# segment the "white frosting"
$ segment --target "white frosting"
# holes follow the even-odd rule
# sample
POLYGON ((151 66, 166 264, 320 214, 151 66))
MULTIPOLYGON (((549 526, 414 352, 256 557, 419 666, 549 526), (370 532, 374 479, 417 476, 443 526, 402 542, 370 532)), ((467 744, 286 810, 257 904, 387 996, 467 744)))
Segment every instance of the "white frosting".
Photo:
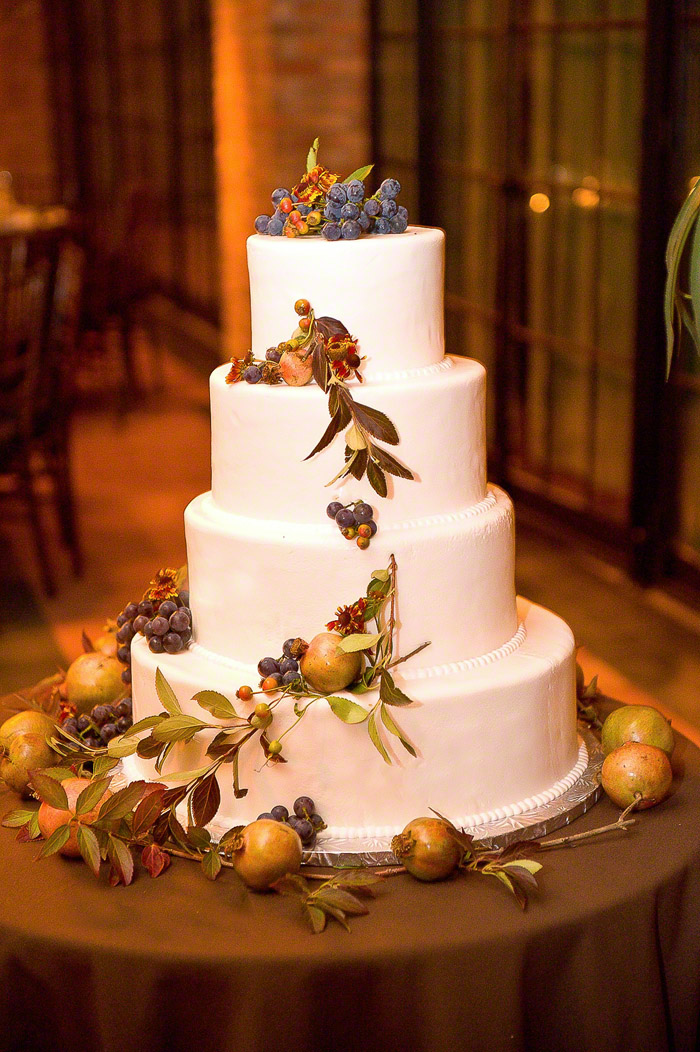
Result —
POLYGON ((401 444, 387 448, 414 473, 414 481, 388 476, 388 499, 379 498, 367 481, 351 478, 327 487, 344 462, 344 436, 340 434, 311 460, 305 460, 329 425, 327 398, 315 383, 303 388, 244 383, 226 384, 227 366, 214 370, 210 382, 212 421, 212 494, 219 508, 252 518, 312 524, 324 521, 326 505, 332 500, 367 500, 377 511, 380 528, 409 519, 454 512, 482 499, 486 491, 485 450, 485 369, 472 359, 444 358, 448 366, 409 379, 352 385, 354 400, 385 412, 397 427, 401 444))
MULTIPOLYGON (((222 768, 220 822, 248 822, 277 802, 291 800, 302 792, 311 796, 329 824, 328 836, 355 837, 389 836, 431 806, 461 824, 473 825, 494 812, 505 815, 522 811, 545 794, 548 799, 568 788, 578 755, 575 721, 575 664, 573 635, 562 620, 542 608, 520 600, 520 613, 525 630, 521 645, 479 668, 423 680, 403 679, 397 667, 396 680, 416 703, 391 712, 418 752, 416 759, 389 741, 392 767, 385 764, 370 742, 365 725, 348 726, 337 719, 323 701, 311 707, 299 727, 284 739, 285 765, 265 765, 258 747, 243 749, 240 761, 241 784, 250 791, 244 799, 234 800, 229 769, 222 768)), ((218 662, 196 649, 173 657, 152 654, 141 638, 131 648, 136 720, 162 710, 155 691, 155 669, 160 666, 185 712, 209 719, 191 698, 203 686, 223 692, 243 715, 250 709, 234 697, 240 684, 256 682, 254 666, 218 662)), ((176 744, 166 763, 166 771, 194 769, 204 763, 204 753, 211 734, 202 733, 189 745, 176 744)), ((133 773, 154 778, 152 761, 132 760, 133 773)), ((292 721, 288 702, 273 726, 277 734, 292 721)), ((373 692, 355 699, 369 708, 376 698, 373 692)))
POLYGON ((257 661, 267 654, 278 655, 285 639, 298 634, 309 640, 334 616, 337 605, 351 603, 364 594, 372 570, 387 566, 392 552, 398 563, 397 648, 405 654, 429 638, 432 645, 411 660, 413 669, 455 662, 487 653, 508 641, 517 629, 514 581, 514 529, 512 503, 503 491, 492 487, 493 500, 484 500, 476 514, 472 505, 461 512, 412 524, 410 528, 381 526, 366 552, 347 540, 326 516, 313 528, 280 520, 259 520, 220 511, 208 493, 193 499, 185 513, 190 595, 196 641, 211 651, 245 662, 257 661))
POLYGON ((410 227, 404 234, 366 237, 353 241, 329 242, 322 238, 289 238, 255 234, 247 239, 251 294, 252 349, 256 357, 264 358, 266 349, 290 337, 298 321, 293 304, 300 298, 308 299, 318 317, 325 315, 339 319, 360 342, 360 352, 368 357, 366 371, 369 377, 374 369, 384 373, 431 365, 440 361, 444 355, 443 310, 444 267, 444 232, 436 228, 410 227))

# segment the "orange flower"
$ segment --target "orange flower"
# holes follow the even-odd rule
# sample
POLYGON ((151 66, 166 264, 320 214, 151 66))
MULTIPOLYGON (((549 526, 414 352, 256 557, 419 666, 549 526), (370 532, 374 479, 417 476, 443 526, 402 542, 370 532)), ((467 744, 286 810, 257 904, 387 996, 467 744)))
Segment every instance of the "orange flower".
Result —
POLYGON ((319 204, 331 186, 338 181, 340 177, 322 166, 317 165, 305 175, 291 191, 300 201, 309 204, 319 204))
POLYGON ((179 590, 177 586, 178 570, 173 568, 162 568, 156 574, 145 594, 144 599, 150 600, 157 607, 163 602, 169 599, 173 599, 177 597, 179 590))
POLYGON ((330 631, 336 631, 343 636, 358 632, 363 632, 365 627, 365 613, 367 605, 367 599, 363 597, 351 605, 338 607, 336 611, 336 619, 327 623, 326 628, 330 631))

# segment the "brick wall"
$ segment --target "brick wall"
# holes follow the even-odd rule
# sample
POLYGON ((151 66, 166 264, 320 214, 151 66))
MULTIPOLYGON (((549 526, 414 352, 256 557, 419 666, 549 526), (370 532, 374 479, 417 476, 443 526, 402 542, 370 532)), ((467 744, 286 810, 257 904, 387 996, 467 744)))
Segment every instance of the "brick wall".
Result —
POLYGON ((368 0, 344 0, 343 4, 324 0, 259 0, 253 5, 244 0, 212 0, 213 27, 215 122, 219 200, 219 235, 221 251, 223 348, 227 357, 249 347, 249 310, 245 244, 254 216, 270 208, 269 194, 277 185, 288 185, 304 172, 307 151, 316 134, 321 140, 320 162, 345 174, 370 161, 368 0))
POLYGON ((57 176, 54 158, 51 100, 49 90, 49 74, 40 0, 1 0, 0 5, 0 168, 12 172, 15 195, 21 202, 29 204, 53 204, 58 198, 57 176))

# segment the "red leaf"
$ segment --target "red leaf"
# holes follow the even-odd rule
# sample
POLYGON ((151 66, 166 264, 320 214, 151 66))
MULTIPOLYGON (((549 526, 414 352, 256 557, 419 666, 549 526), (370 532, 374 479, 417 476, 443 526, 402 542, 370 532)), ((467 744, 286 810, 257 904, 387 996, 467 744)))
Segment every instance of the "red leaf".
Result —
MULTIPOLYGON (((134 864, 133 857, 128 847, 122 841, 110 836, 108 847, 108 855, 111 862, 112 866, 118 877, 117 883, 122 882, 125 886, 130 884, 133 878, 134 868, 134 864)), ((110 872, 110 883, 112 883, 112 875, 110 872)))
POLYGON ((192 812, 197 826, 204 827, 213 819, 219 808, 221 796, 216 773, 212 773, 201 781, 192 794, 192 812))
POLYGON ((138 805, 134 814, 133 825, 133 836, 138 837, 150 830, 158 818, 162 810, 165 787, 160 787, 160 789, 150 791, 141 801, 138 805))
POLYGON ((142 863, 153 879, 162 874, 169 866, 171 862, 170 855, 154 843, 144 847, 141 857, 142 863))

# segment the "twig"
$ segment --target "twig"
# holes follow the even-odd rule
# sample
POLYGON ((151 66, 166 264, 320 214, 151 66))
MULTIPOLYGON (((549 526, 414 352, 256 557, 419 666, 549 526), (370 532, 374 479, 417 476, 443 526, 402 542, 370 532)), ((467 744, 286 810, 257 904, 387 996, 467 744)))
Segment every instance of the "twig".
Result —
POLYGON ((630 827, 636 823, 636 819, 632 818, 633 819, 619 820, 613 823, 587 831, 558 838, 541 844, 541 849, 545 849, 561 847, 605 833, 617 830, 624 830, 630 827))
MULTIPOLYGON (((333 868, 332 874, 302 873, 306 879, 320 881, 326 881, 345 872, 353 872, 355 868, 366 868, 364 867, 348 867, 347 869, 343 868, 333 868)), ((405 867, 400 864, 395 866, 371 867, 372 874, 379 877, 392 876, 397 875, 406 871, 405 867)))
POLYGON ((389 663, 386 669, 390 669, 404 662, 417 654, 431 644, 430 641, 426 641, 404 656, 400 657, 389 663))

